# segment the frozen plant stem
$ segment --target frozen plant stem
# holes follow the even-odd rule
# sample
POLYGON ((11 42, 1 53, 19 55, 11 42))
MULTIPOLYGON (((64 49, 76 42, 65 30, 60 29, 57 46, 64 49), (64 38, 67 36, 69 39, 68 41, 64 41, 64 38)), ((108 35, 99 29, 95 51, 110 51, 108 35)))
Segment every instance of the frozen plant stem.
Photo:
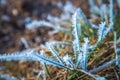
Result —
POLYGON ((113 64, 114 62, 115 64, 116 59, 114 59, 110 61, 103 64, 103 65, 93 69, 88 72, 93 73, 95 73, 103 69, 104 69, 109 66, 113 64))
POLYGON ((114 32, 114 47, 116 58, 116 64, 119 68, 120 66, 120 61, 118 53, 120 50, 120 48, 117 47, 117 44, 120 43, 120 38, 117 40, 116 32, 114 32))
POLYGON ((96 80, 107 80, 103 77, 101 77, 97 75, 92 74, 89 72, 84 71, 86 70, 77 70, 80 71, 90 76, 96 80))

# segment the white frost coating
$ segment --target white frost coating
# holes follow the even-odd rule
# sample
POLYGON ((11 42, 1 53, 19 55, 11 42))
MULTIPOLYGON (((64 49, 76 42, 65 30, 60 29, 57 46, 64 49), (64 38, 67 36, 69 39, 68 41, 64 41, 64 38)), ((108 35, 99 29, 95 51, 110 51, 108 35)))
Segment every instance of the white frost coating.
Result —
POLYGON ((100 42, 104 37, 105 29, 106 23, 105 22, 101 22, 101 24, 99 24, 98 33, 98 42, 100 42))
POLYGON ((120 6, 120 0, 116 0, 118 4, 119 8, 120 6))
POLYGON ((69 13, 67 12, 71 13, 74 13, 75 9, 76 9, 74 5, 69 1, 67 1, 63 9, 65 11, 63 12, 69 13))
POLYGON ((34 29, 41 26, 48 26, 49 27, 54 26, 52 24, 46 21, 42 20, 33 20, 32 22, 25 25, 26 28, 29 29, 34 29))
POLYGON ((63 6, 62 2, 58 1, 60 2, 57 2, 57 7, 61 8, 62 10, 63 6))
POLYGON ((10 76, 7 74, 0 74, 0 78, 7 80, 18 80, 18 79, 12 76, 10 76))
POLYGON ((31 21, 31 18, 30 17, 26 17, 24 21, 26 23, 31 21))
POLYGON ((116 32, 114 32, 114 48, 116 56, 116 64, 119 68, 120 66, 120 58, 118 52, 119 54, 120 48, 116 46, 120 43, 117 43, 117 39, 116 32))
POLYGON ((29 48, 29 47, 28 43, 24 37, 23 37, 21 38, 20 39, 21 43, 24 44, 25 48, 29 48))
POLYGON ((70 65, 74 70, 74 65, 72 59, 72 58, 67 55, 66 54, 63 58, 63 61, 68 65, 70 65))
POLYGON ((55 22, 60 22, 60 19, 57 17, 53 16, 49 14, 47 17, 47 18, 50 22, 58 24, 55 22))

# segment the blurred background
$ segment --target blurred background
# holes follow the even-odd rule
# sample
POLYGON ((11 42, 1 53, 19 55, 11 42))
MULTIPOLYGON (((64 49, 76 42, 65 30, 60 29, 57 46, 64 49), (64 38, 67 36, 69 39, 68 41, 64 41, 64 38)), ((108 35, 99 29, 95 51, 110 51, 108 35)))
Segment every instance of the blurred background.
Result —
POLYGON ((38 31, 34 31, 28 30, 25 28, 25 24, 33 20, 46 20, 46 19, 48 15, 52 15, 55 16, 60 17, 60 16, 63 11, 62 7, 60 6, 63 6, 67 3, 65 2, 70 2, 76 7, 81 7, 86 14, 89 14, 89 6, 86 0, 15 0, 17 1, 11 0, 0 0, 0 53, 11 52, 24 49, 24 47, 20 42, 20 40, 23 36, 28 42, 33 43, 35 43, 35 46, 33 45, 31 46, 30 44, 30 47, 33 47, 40 45, 40 43, 43 43, 48 39, 47 32, 50 29, 46 28, 41 28, 35 29, 38 31), (42 36, 42 39, 37 41, 35 40, 37 36, 42 36), (45 31, 45 35, 44 33, 45 31))

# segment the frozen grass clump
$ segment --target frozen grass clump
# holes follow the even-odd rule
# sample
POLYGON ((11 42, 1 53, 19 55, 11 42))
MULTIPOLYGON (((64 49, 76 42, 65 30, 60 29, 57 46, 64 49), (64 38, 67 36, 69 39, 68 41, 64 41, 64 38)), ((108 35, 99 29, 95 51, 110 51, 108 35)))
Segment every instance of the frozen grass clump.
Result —
MULTIPOLYGON (((6 54, 0 55, 0 60, 10 61, 14 60, 15 61, 20 60, 25 61, 34 61, 41 62, 39 63, 43 65, 41 66, 50 65, 51 65, 59 67, 69 71, 71 71, 73 70, 81 72, 95 79, 96 80, 106 80, 105 77, 100 77, 99 75, 95 75, 94 73, 106 68, 116 62, 116 65, 120 67, 120 57, 118 53, 120 50, 117 46, 120 41, 120 39, 117 40, 116 38, 116 34, 115 32, 114 41, 114 46, 115 50, 116 58, 109 61, 95 68, 88 70, 88 64, 90 60, 90 54, 93 50, 93 53, 98 46, 98 45, 102 43, 105 38, 106 40, 107 35, 113 30, 114 30, 114 17, 113 4, 113 0, 110 0, 110 4, 108 7, 106 4, 102 4, 102 0, 99 1, 100 7, 97 7, 94 2, 94 0, 88 0, 90 1, 91 9, 91 14, 96 16, 96 14, 101 16, 100 17, 101 21, 99 25, 97 25, 88 20, 83 12, 80 8, 76 9, 72 17, 72 23, 73 25, 71 30, 61 27, 58 23, 54 23, 54 21, 57 22, 61 21, 62 19, 61 20, 57 19, 57 18, 50 22, 45 21, 41 20, 33 20, 31 23, 27 24, 26 23, 26 28, 30 29, 34 29, 35 27, 44 26, 48 26, 60 31, 67 32, 71 33, 71 36, 73 36, 73 40, 72 38, 71 42, 61 42, 63 41, 55 42, 51 41, 46 43, 46 47, 49 48, 50 51, 54 57, 47 56, 45 55, 43 50, 42 50, 39 52, 35 51, 35 49, 28 49, 21 52, 16 52, 8 55, 6 54), (58 46, 71 46, 73 50, 71 55, 67 53, 64 55, 63 56, 59 55, 59 50, 56 50, 56 46, 57 48, 58 46), (91 37, 84 28, 85 27, 92 29, 94 31, 93 29, 95 29, 96 42, 93 44, 89 43, 93 41, 90 40, 91 37), (86 32, 89 36, 85 36, 82 32, 86 32), (104 17, 107 16, 108 18, 104 17), (110 10, 107 10, 108 9, 110 10)), ((41 75, 43 79, 44 80, 45 80, 45 67, 43 67, 41 71, 39 73, 37 77, 37 78, 41 75)), ((67 6, 66 8, 65 6, 65 10, 69 7, 74 7, 68 2, 67 1, 67 6), (69 3, 69 6, 68 5, 69 3)), ((60 3, 57 5, 61 8, 62 3, 60 3)), ((53 18, 54 17, 48 16, 49 20, 53 18)), ((25 43, 23 44, 28 44, 23 40, 21 41, 25 43)), ((70 10, 68 10, 69 14, 73 12, 69 12, 70 10)), ((66 11, 65 13, 68 15, 68 14, 66 11)), ((62 47, 58 47, 60 48, 62 47)), ((47 66, 46 67, 47 69, 47 66)))

